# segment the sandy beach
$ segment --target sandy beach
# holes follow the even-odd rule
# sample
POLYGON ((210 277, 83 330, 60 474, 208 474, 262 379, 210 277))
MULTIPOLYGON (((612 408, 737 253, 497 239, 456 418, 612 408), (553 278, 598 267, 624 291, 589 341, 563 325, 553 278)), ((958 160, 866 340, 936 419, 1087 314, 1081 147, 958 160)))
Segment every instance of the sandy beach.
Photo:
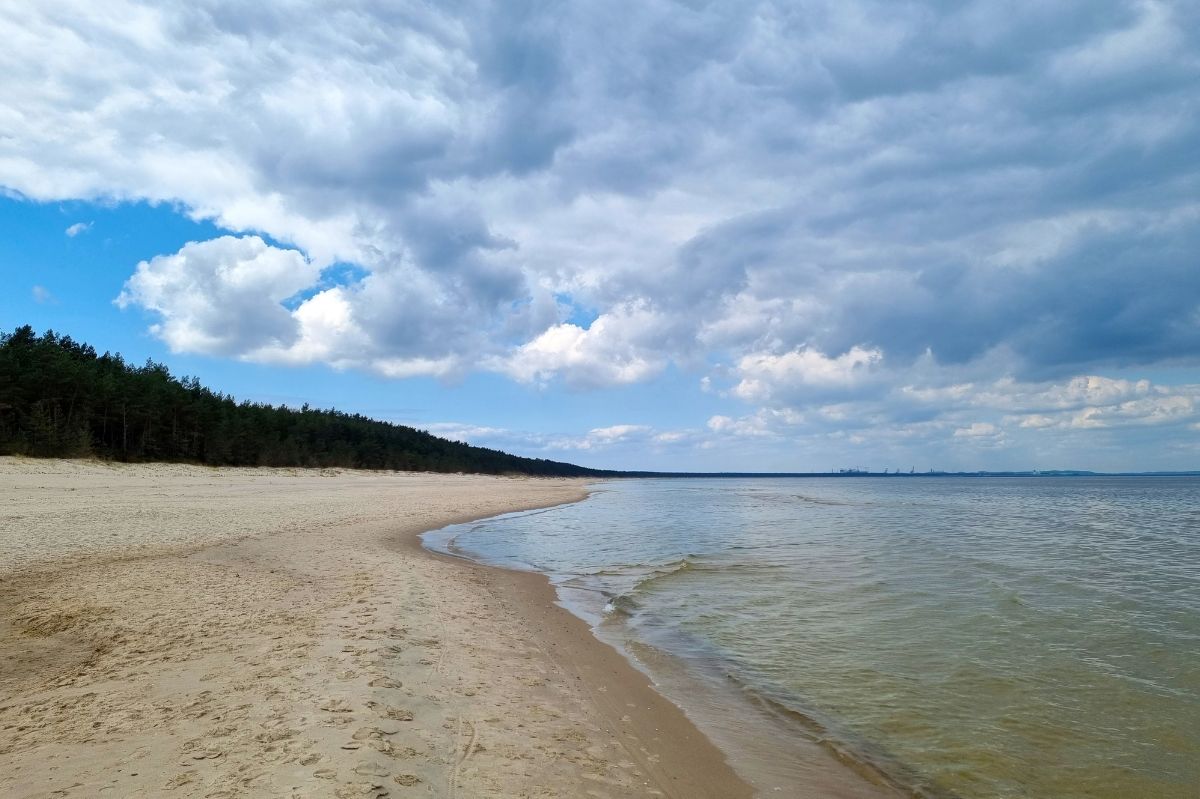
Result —
POLYGON ((461 797, 738 797, 751 795, 716 748, 615 651, 596 640, 582 622, 553 604, 554 593, 541 575, 501 571, 435 555, 420 547, 418 533, 451 523, 584 498, 583 481, 474 476, 273 469, 250 470, 0 458, 0 796, 283 797, 434 796, 461 797))

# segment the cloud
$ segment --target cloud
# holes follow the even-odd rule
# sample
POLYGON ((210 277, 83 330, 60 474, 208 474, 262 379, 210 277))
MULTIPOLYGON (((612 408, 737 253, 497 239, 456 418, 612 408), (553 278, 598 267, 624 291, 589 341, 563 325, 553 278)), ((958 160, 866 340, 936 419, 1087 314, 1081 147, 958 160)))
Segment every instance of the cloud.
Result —
POLYGON ((38 304, 48 304, 55 303, 56 299, 52 293, 46 287, 39 285, 34 285, 31 290, 31 295, 34 301, 38 304))
POLYGON ((1200 385, 1159 385, 1147 380, 1116 379, 1093 375, 1076 377, 1061 383, 1023 383, 1006 377, 988 384, 959 384, 936 389, 916 389, 910 386, 899 390, 893 400, 900 406, 909 400, 934 408, 940 413, 973 412, 979 410, 1000 414, 1006 424, 1015 424, 1022 428, 1042 430, 1054 428, 1111 428, 1139 425, 1153 426, 1178 424, 1200 414, 1200 385))
POLYGON ((621 424, 591 430, 585 439, 585 447, 602 446, 625 440, 631 437, 649 433, 651 429, 646 425, 626 424, 621 424))
POLYGON ((65 235, 71 238, 73 238, 89 230, 92 226, 92 222, 78 222, 69 226, 65 231, 65 235))
POLYGON ((355 283, 310 291, 321 282, 322 269, 297 250, 270 245, 257 236, 227 236, 188 244, 172 255, 159 256, 139 264, 116 301, 121 308, 142 307, 161 319, 150 330, 176 351, 229 356, 251 361, 295 365, 325 363, 338 368, 357 368, 396 378, 429 375, 445 377, 460 373, 463 354, 454 348, 470 337, 471 318, 462 316, 466 306, 449 299, 433 302, 421 292, 421 275, 402 268, 371 274, 355 283), (461 330, 461 337, 438 340, 449 328, 461 330))
POLYGON ((661 429, 650 425, 625 423, 578 432, 551 433, 455 423, 422 425, 436 434, 533 456, 573 460, 604 468, 686 469, 704 471, 826 471, 841 468, 975 470, 979 469, 1080 468, 1119 470, 1134 468, 1189 468, 1197 453, 1194 431, 1200 428, 1200 385, 1164 385, 1091 376, 1069 384, 1000 382, 951 392, 958 400, 945 405, 940 397, 926 395, 915 409, 913 398, 898 390, 880 400, 835 402, 801 413, 791 408, 761 408, 743 415, 715 414, 700 428, 661 429), (1059 408, 1042 414, 1032 409, 1054 402, 1059 408), (1099 392, 1080 391, 1084 381, 1099 392), (1150 453, 1158 460, 1137 461, 1150 453), (1087 395, 1094 404, 1078 401, 1087 395))
POLYGON ((955 429, 953 436, 956 438, 992 438, 996 436, 1001 432, 994 424, 983 422, 972 423, 969 427, 955 429))
POLYGON ((802 428, 806 422, 806 416, 790 409, 764 409, 759 410, 753 414, 737 418, 724 415, 714 415, 707 420, 707 428, 714 433, 726 436, 761 438, 779 438, 785 436, 787 432, 802 428))
POLYGON ((556 375, 563 375, 570 384, 584 387, 638 382, 653 376, 666 367, 667 357, 655 353, 653 344, 663 332, 664 319, 644 307, 618 307, 612 313, 601 315, 586 328, 569 323, 555 325, 495 363, 495 368, 523 382, 545 381, 556 375))
POLYGON ((648 425, 636 424, 616 424, 580 432, 554 433, 509 429, 455 422, 439 422, 427 425, 418 425, 436 435, 482 446, 494 447, 538 457, 573 457, 585 452, 596 457, 635 450, 658 452, 685 449, 697 443, 699 431, 685 430, 660 430, 648 425))
MULTIPOLYGON (((715 415, 708 420, 708 431, 722 439, 786 443, 791 448, 802 448, 812 465, 828 468, 822 459, 845 458, 856 452, 871 458, 890 451, 900 461, 919 453, 936 455, 936 468, 1001 468, 994 459, 983 465, 969 454, 978 447, 1007 448, 1013 452, 1006 464, 1010 468, 1029 468, 1039 452, 1060 453, 1059 465, 1080 464, 1086 456, 1104 458, 1104 469, 1129 469, 1129 457, 1144 457, 1139 448, 1157 455, 1179 446, 1200 418, 1200 384, 1165 384, 1092 375, 1062 381, 1022 382, 1011 378, 919 388, 889 376, 874 393, 819 404, 819 398, 803 413, 792 407, 790 398, 776 399, 777 407, 760 408, 744 415, 715 415)), ((1194 454, 1181 451, 1176 468, 1184 468, 1194 454)))
POLYGON ((605 427, 592 429, 581 435, 559 435, 525 434, 524 439, 525 446, 533 446, 544 450, 561 452, 603 450, 617 446, 635 444, 644 445, 654 440, 657 434, 651 426, 637 424, 618 424, 605 427))
POLYGON ((423 426, 425 430, 437 436, 451 440, 477 445, 492 438, 508 436, 510 432, 502 428, 450 422, 442 422, 423 426))
POLYGON ((883 355, 880 350, 856 346, 841 355, 830 357, 809 348, 795 350, 778 355, 760 353, 744 356, 737 365, 737 373, 742 377, 732 391, 737 397, 750 401, 769 401, 780 396, 806 392, 811 389, 842 391, 850 389, 871 379, 872 371, 882 363, 883 355))
POLYGON ((297 318, 282 302, 313 283, 319 270, 298 251, 270 246, 257 236, 238 237, 224 236, 210 241, 188 243, 173 255, 161 255, 139 264, 116 301, 121 307, 139 305, 163 317, 151 329, 175 351, 242 356, 263 348, 292 346, 301 336, 297 318))
MULTIPOLYGON (((281 12, 218 1, 192 5, 63 2, 1 9, 0 187, 32 200, 164 201, 286 255, 216 256, 229 242, 151 259, 130 279, 121 304, 150 311, 155 332, 176 349, 289 364, 321 363, 400 377, 492 370, 530 384, 592 389, 654 380, 675 366, 749 407, 727 418, 785 411, 855 429, 948 420, 973 401, 1002 415, 997 374, 1020 386, 1067 386, 1081 376, 1197 366, 1200 350, 1200 113, 1200 15, 1187 5, 1145 0, 887 5, 869 1, 693 5, 664 0, 505 6, 300 2, 281 12), (354 280, 322 283, 323 271, 341 262, 360 267, 354 280)), ((1159 397, 1087 418, 1112 430, 1126 418, 1175 418, 1159 397)), ((1045 416, 1057 430, 1062 410, 1017 411, 1027 433, 1045 416)), ((957 420, 935 430, 948 439, 977 420, 957 420)))

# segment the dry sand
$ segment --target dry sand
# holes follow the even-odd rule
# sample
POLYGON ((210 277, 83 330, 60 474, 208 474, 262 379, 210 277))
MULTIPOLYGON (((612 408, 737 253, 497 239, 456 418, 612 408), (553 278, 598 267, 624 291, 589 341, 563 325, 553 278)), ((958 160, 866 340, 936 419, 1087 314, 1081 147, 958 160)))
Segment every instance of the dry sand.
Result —
POLYGON ((337 471, 211 469, 172 465, 113 466, 89 462, 0 458, 0 795, 7 797, 355 797, 359 796, 540 797, 741 797, 750 793, 711 744, 613 650, 593 639, 584 624, 552 604, 553 593, 543 577, 491 569, 427 553, 417 543, 418 532, 471 518, 577 500, 587 493, 580 481, 337 471))

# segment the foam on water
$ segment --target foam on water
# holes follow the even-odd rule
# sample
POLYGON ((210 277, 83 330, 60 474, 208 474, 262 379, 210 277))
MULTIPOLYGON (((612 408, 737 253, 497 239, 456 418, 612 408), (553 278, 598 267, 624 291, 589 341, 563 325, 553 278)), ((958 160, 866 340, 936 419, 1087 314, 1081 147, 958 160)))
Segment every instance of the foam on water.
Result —
POLYGON ((1185 478, 1107 478, 969 479, 900 477, 885 479, 642 480, 606 483, 586 502, 447 528, 426 540, 433 547, 509 567, 548 573, 566 605, 591 623, 601 637, 623 648, 731 754, 731 762, 764 791, 813 780, 803 749, 816 744, 877 782, 896 784, 915 795, 975 797, 1194 797, 1200 781, 1200 480, 1185 478))

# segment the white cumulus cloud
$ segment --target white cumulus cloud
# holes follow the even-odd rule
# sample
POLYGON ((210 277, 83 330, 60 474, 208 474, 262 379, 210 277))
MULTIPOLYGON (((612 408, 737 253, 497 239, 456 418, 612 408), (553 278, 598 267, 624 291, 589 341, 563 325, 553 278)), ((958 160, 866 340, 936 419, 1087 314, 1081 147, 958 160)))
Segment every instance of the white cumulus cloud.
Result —
POLYGON ((569 383, 582 386, 634 383, 653 376, 665 368, 667 361, 654 345, 664 326, 663 318, 651 311, 638 307, 623 307, 597 318, 586 329, 570 322, 553 326, 496 363, 496 368, 523 382, 544 381, 555 375, 564 374, 569 383))
POLYGON ((750 401, 768 401, 776 397, 800 394, 809 389, 828 390, 846 390, 871 379, 875 369, 883 362, 883 353, 879 350, 854 346, 846 352, 832 357, 810 348, 799 349, 781 354, 758 353, 745 356, 737 363, 737 373, 742 377, 733 390, 738 397, 750 401))
POLYGON ((163 255, 141 262, 116 301, 122 308, 138 304, 162 317, 152 328, 173 350, 220 355, 242 355, 260 348, 291 346, 300 335, 296 317, 281 303, 314 282, 320 270, 298 251, 271 246, 256 236, 225 236, 213 240, 188 243, 173 255, 163 255))

